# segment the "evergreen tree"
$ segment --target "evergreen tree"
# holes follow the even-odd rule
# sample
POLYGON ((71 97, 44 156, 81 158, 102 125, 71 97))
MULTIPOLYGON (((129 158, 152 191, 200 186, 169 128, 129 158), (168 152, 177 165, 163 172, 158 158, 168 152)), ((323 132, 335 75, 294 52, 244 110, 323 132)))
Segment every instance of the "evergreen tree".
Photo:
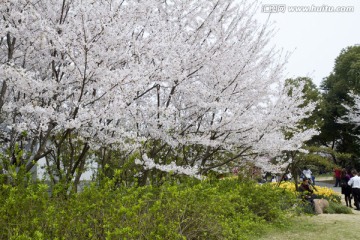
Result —
MULTIPOLYGON (((349 92, 360 93, 360 46, 350 46, 349 48, 343 49, 338 57, 336 58, 333 72, 322 81, 321 88, 323 91, 323 100, 321 106, 321 116, 323 119, 323 124, 321 128, 321 134, 315 138, 320 144, 328 147, 341 153, 350 153, 353 163, 360 154, 360 153, 356 139, 356 133, 352 124, 348 123, 338 122, 342 117, 347 114, 347 109, 342 105, 352 105, 353 99, 348 94, 349 92)), ((337 158, 333 156, 334 164, 346 165, 346 161, 337 158)))

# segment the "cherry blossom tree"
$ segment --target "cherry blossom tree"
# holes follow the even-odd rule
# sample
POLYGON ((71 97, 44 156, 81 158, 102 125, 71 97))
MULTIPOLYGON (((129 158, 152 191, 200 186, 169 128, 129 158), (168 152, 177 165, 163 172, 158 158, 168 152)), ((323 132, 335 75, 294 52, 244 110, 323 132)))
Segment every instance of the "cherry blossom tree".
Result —
POLYGON ((253 3, 218 0, 186 0, 182 1, 70 0, 18 0, 6 2, 0 6, 1 17, 0 28, 1 112, 2 128, 6 129, 3 140, 12 154, 20 147, 24 152, 22 159, 12 158, 11 164, 24 165, 28 171, 40 159, 45 157, 54 179, 58 178, 78 181, 85 167, 96 151, 106 152, 120 149, 126 158, 131 154, 138 156, 135 163, 146 166, 140 173, 144 182, 151 170, 147 163, 162 170, 202 174, 212 170, 219 171, 235 161, 262 155, 276 156, 285 150, 296 150, 317 132, 313 129, 299 129, 298 124, 300 120, 307 117, 314 108, 313 103, 303 107, 301 87, 292 90, 292 96, 287 95, 288 90, 284 84, 282 74, 284 62, 274 48, 268 47, 272 32, 267 25, 259 25, 254 17, 257 8, 253 3))

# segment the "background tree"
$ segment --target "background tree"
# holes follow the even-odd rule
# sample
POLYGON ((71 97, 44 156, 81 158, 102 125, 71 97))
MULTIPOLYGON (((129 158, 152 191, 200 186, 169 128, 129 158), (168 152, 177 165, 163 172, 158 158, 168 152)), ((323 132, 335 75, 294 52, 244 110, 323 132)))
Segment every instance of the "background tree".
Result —
MULTIPOLYGON (((353 100, 351 96, 349 96, 350 90, 358 94, 360 90, 359 80, 360 82, 360 46, 351 46, 341 51, 340 55, 336 58, 333 72, 328 77, 324 79, 321 85, 321 89, 323 90, 323 99, 321 109, 321 115, 324 120, 324 124, 321 128, 321 132, 318 137, 313 138, 321 145, 328 147, 341 153, 346 153, 351 154, 352 161, 356 161, 360 153, 356 138, 353 134, 357 135, 357 131, 350 122, 338 122, 342 117, 347 114, 347 109, 342 105, 352 105, 353 100)), ((346 161, 342 161, 334 155, 332 155, 335 164, 344 165, 346 161)))
MULTIPOLYGON (((344 105, 344 106, 347 110, 347 114, 342 117, 339 122, 343 124, 350 124, 354 127, 352 129, 353 131, 353 137, 355 138, 354 142, 358 145, 360 144, 359 139, 359 135, 360 117, 359 119, 360 113, 360 98, 359 94, 354 94, 352 91, 350 94, 349 92, 349 97, 353 99, 354 100, 354 104, 350 105, 344 105)), ((359 156, 358 155, 356 156, 358 161, 349 162, 345 162, 349 165, 353 167, 358 168, 360 167, 360 161, 358 160, 359 156)), ((348 160, 350 158, 348 158, 344 160, 348 160)))

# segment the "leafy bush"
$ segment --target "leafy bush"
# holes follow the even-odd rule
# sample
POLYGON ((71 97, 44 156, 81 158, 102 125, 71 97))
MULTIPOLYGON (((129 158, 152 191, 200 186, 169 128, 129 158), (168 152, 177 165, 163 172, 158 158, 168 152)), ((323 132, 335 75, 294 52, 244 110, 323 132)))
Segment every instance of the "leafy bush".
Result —
POLYGON ((259 235, 264 227, 275 224, 284 224, 296 200, 294 196, 281 188, 275 189, 269 185, 261 185, 251 182, 239 182, 235 180, 198 181, 192 180, 182 184, 174 183, 167 183, 161 186, 127 187, 115 187, 114 181, 109 180, 100 186, 94 183, 86 188, 81 192, 64 198, 57 195, 51 195, 46 184, 29 184, 14 186, 2 184, 0 188, 0 239, 249 239, 255 235, 259 235))

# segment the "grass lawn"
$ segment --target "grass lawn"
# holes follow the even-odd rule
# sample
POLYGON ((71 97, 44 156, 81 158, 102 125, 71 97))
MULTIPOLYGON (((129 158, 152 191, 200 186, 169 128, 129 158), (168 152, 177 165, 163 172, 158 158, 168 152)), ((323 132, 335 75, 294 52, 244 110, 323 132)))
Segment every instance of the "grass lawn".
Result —
POLYGON ((310 216, 303 216, 292 219, 287 227, 284 227, 284 229, 269 229, 266 235, 257 240, 283 240, 287 239, 302 240, 325 240, 323 239, 330 240, 359 239, 358 225, 360 220, 360 214, 320 214, 322 215, 310 216))

